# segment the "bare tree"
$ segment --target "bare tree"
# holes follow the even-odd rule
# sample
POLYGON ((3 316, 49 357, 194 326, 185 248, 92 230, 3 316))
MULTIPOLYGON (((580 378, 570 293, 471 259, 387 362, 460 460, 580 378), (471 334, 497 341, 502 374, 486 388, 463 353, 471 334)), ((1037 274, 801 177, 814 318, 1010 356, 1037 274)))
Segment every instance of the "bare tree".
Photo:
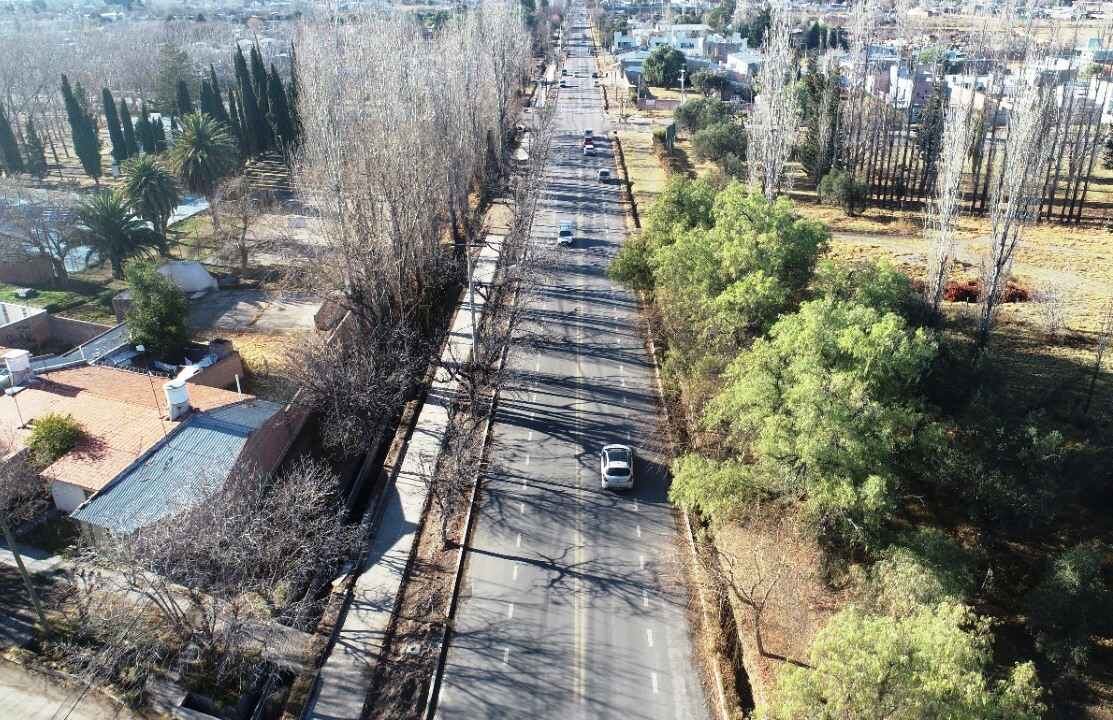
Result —
POLYGON ((770 21, 764 49, 765 59, 757 75, 758 91, 747 125, 749 182, 752 187, 761 192, 771 201, 786 187, 788 179, 784 170, 794 148, 799 122, 799 109, 796 91, 792 83, 794 72, 794 51, 791 44, 789 22, 786 9, 780 0, 774 0, 770 6, 770 21))
POLYGON ((16 449, 13 438, 5 437, 0 442, 0 526, 5 542, 15 558, 18 570, 43 630, 49 633, 50 627, 32 579, 24 563, 16 541, 14 529, 18 529, 20 524, 35 518, 48 507, 49 501, 45 483, 27 463, 24 450, 16 449))
POLYGON ((23 256, 30 250, 50 260, 54 280, 63 286, 68 280, 68 273, 65 262, 67 255, 82 243, 73 231, 76 220, 76 198, 66 193, 28 189, 13 179, 0 182, 0 206, 4 212, 4 219, 0 224, 0 242, 11 256, 23 256), (12 235, 6 234, 14 230, 12 235))
POLYGON ((938 313, 955 253, 954 222, 961 208, 961 193, 963 170, 968 152, 971 135, 970 114, 964 106, 958 109, 952 109, 946 116, 935 194, 928 203, 925 221, 925 233, 932 249, 928 259, 926 298, 933 313, 938 313))
POLYGON ((977 337, 977 348, 982 351, 987 345, 1000 300, 1010 273, 1016 249, 1022 241, 1025 228, 1032 222, 1041 199, 1044 174, 1048 164, 1051 144, 1045 141, 1045 133, 1054 116, 1054 98, 1042 81, 1042 55, 1033 50, 1027 56, 1022 72, 1022 81, 1013 97, 1000 173, 990 206, 989 255, 983 264, 982 277, 982 294, 977 337))
POLYGON ((244 174, 225 181, 218 190, 216 196, 216 211, 222 218, 219 230, 225 254, 236 258, 241 270, 247 270, 250 255, 265 244, 253 234, 253 228, 266 209, 266 199, 254 187, 250 178, 244 174))
POLYGON ((1038 311, 1045 334, 1050 342, 1057 341, 1065 326, 1065 312, 1066 300, 1063 291, 1051 285, 1049 285, 1033 293, 1032 299, 1036 302, 1038 311))

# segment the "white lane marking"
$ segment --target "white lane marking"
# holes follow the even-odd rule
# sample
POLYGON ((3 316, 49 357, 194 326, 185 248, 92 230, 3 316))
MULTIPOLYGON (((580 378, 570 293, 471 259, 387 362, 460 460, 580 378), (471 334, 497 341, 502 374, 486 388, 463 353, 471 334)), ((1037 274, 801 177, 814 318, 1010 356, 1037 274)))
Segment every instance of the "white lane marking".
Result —
POLYGON ((526 511, 526 507, 524 501, 519 502, 520 508, 520 513, 524 515, 526 511))
POLYGON ((631 438, 631 433, 628 429, 626 432, 626 440, 629 442, 631 438))
POLYGON ((640 526, 640 524, 636 525, 636 533, 638 538, 642 538, 642 530, 640 526))
POLYGON ((648 593, 647 589, 643 589, 642 592, 643 608, 649 608, 649 602, 648 593))
POLYGON ((530 441, 531 441, 533 436, 533 431, 531 430, 528 431, 527 440, 530 441))
POLYGON ((659 694, 659 687, 658 672, 652 672, 651 675, 652 690, 654 694, 659 694))
POLYGON ((640 568, 644 570, 646 565, 646 557, 643 555, 639 555, 639 558, 640 568))
POLYGON ((529 465, 530 463, 530 458, 529 454, 526 454, 524 463, 525 465, 529 465))
POLYGON ((521 547, 522 538, 521 533, 517 533, 516 540, 516 547, 521 547))
POLYGON ((540 371, 540 357, 539 355, 535 363, 535 371, 540 371))
POLYGON ((621 344, 621 337, 616 337, 615 342, 617 344, 621 344))
MULTIPOLYGON (((521 563, 519 562, 515 562, 512 568, 512 579, 516 581, 518 577, 521 563)), ((643 589, 643 593, 645 592, 643 589)))
POLYGON ((638 500, 635 498, 633 502, 633 509, 636 513, 637 512, 639 511, 639 507, 638 500))
POLYGON ((509 660, 510 648, 506 646, 503 650, 503 664, 509 664, 509 660))
POLYGON ((652 648, 654 645, 653 633, 652 629, 646 629, 647 636, 647 640, 648 646, 652 648))
POLYGON ((620 383, 621 387, 625 388, 626 386, 626 380, 625 376, 621 376, 620 379, 620 383))
POLYGON ((514 603, 507 603, 507 619, 513 619, 514 609, 514 603))

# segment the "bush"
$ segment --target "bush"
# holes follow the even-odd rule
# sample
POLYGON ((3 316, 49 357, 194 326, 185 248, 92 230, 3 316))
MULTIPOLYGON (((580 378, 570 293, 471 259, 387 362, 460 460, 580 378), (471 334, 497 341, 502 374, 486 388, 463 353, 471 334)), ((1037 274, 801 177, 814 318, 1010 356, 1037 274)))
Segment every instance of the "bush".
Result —
POLYGON ((35 420, 28 443, 32 462, 40 467, 46 467, 73 449, 83 433, 81 426, 69 415, 63 415, 56 413, 48 413, 35 420))
POLYGON ((686 61, 685 55, 681 51, 666 45, 661 45, 650 52, 643 65, 643 77, 647 85, 667 88, 672 87, 678 83, 681 69, 685 67, 686 61))
POLYGON ((883 260, 842 261, 824 260, 818 264, 812 286, 818 296, 854 302, 871 307, 881 312, 894 312, 907 317, 914 297, 911 280, 890 262, 883 260))
POLYGON ((747 151, 747 140, 743 126, 733 121, 723 121, 704 128, 695 133, 692 139, 693 151, 697 159, 715 162, 722 171, 730 175, 740 176, 747 151))
POLYGON ((131 262, 127 268, 126 275, 131 296, 131 307, 125 318, 132 342, 143 346, 154 358, 166 358, 181 350, 188 339, 187 308, 184 296, 174 283, 158 272, 152 262, 131 262))
POLYGON ((676 108, 674 112, 674 118, 679 128, 694 133, 719 123, 730 121, 733 114, 730 105, 716 98, 699 98, 688 101, 676 108))
POLYGON ((818 186, 818 195, 821 202, 840 206, 848 216, 857 216, 865 207, 867 189, 865 184, 859 181, 851 174, 842 170, 833 170, 823 177, 818 186))

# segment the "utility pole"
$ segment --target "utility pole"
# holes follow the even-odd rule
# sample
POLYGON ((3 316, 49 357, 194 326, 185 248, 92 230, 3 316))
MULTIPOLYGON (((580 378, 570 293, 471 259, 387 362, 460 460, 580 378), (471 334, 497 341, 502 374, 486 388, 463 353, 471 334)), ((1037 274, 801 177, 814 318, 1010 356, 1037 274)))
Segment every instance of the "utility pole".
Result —
POLYGON ((682 67, 680 71, 681 98, 681 103, 686 102, 686 91, 685 87, 686 71, 686 67, 682 67))
POLYGON ((0 513, 0 529, 3 533, 6 542, 16 561, 18 571, 23 581, 44 632, 49 634, 50 627, 37 594, 34 588, 29 574, 24 564, 12 533, 5 513, 0 513))

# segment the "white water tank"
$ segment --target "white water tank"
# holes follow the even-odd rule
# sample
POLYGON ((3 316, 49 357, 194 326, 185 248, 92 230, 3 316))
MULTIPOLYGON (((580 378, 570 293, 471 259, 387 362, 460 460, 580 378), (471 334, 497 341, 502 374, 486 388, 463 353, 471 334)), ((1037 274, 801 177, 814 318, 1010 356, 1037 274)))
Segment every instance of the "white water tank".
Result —
POLYGON ((31 355, 29 351, 22 349, 13 349, 4 353, 3 357, 7 369, 11 378, 11 386, 17 386, 23 384, 30 378, 32 374, 30 365, 31 355))
POLYGON ((164 391, 169 411, 169 420, 176 420, 188 413, 190 408, 188 389, 185 380, 176 378, 164 384, 164 391))

